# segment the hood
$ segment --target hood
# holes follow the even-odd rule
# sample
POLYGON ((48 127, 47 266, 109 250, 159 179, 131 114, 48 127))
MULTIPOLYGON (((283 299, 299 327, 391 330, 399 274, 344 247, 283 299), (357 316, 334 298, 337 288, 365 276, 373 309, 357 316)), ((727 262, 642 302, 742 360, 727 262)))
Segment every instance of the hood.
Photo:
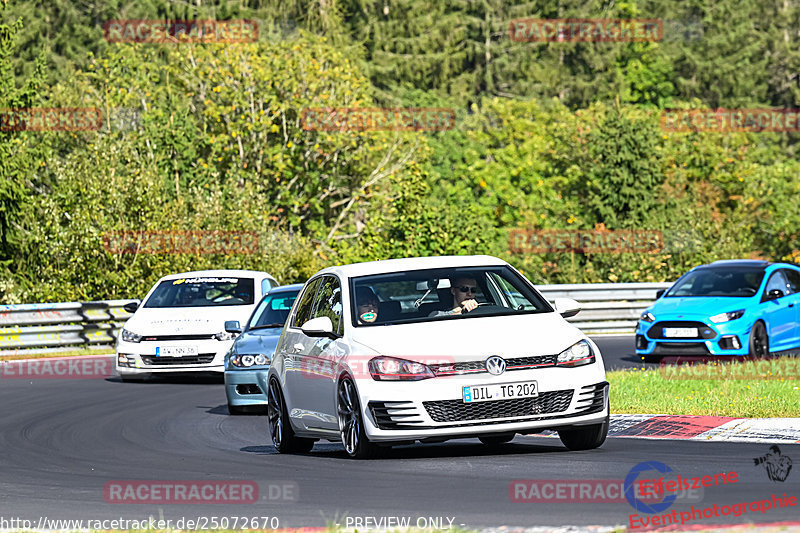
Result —
POLYGON ((244 305, 242 306, 213 307, 159 308, 140 308, 125 324, 125 329, 141 335, 207 334, 214 334, 224 331, 224 322, 228 320, 237 320, 241 323, 245 323, 252 311, 254 305, 244 305))
POLYGON ((649 309, 659 321, 664 314, 676 315, 709 317, 721 313, 748 307, 752 304, 753 297, 742 298, 740 297, 668 297, 660 299, 653 305, 649 309))
POLYGON ((260 353, 271 357, 274 353, 283 328, 270 328, 262 330, 256 330, 251 333, 247 332, 237 338, 233 347, 233 351, 240 354, 253 354, 260 353))
POLYGON ((581 331, 569 324, 557 313, 454 319, 419 323, 355 328, 351 339, 372 350, 377 354, 408 358, 432 356, 452 358, 456 362, 484 359, 491 354, 507 358, 557 354, 585 337, 581 331))

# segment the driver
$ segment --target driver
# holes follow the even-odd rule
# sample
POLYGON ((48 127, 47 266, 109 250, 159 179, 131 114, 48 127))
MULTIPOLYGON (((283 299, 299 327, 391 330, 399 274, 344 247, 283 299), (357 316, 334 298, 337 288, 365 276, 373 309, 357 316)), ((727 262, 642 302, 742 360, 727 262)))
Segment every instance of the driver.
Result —
POLYGON ((377 320, 378 312, 378 306, 379 300, 371 288, 366 286, 356 287, 356 293, 357 315, 359 322, 363 324, 368 323, 373 323, 377 320))
POLYGON ((473 310, 478 307, 478 303, 475 298, 477 287, 477 283, 475 279, 467 276, 461 276, 454 278, 450 278, 451 286, 450 290, 453 297, 454 305, 453 309, 444 310, 435 312, 430 316, 436 316, 459 315, 473 310))

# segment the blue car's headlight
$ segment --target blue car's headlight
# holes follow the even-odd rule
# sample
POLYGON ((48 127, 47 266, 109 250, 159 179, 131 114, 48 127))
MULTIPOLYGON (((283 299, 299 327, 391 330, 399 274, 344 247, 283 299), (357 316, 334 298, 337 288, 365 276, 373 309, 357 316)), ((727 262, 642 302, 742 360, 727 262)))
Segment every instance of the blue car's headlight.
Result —
POLYGON ((557 366, 575 367, 593 363, 595 362, 595 356, 590 344, 585 340, 581 340, 559 354, 557 358, 557 366))
POLYGON ((722 313, 710 317, 710 321, 714 323, 720 323, 737 319, 743 316, 745 309, 722 313))
POLYGON ((269 367, 270 361, 270 357, 263 354, 236 354, 230 357, 230 364, 235 367, 240 368, 269 367))
POLYGON ((137 343, 141 341, 142 336, 138 334, 132 332, 123 328, 121 334, 123 341, 137 343))
POLYGON ((641 314, 640 319, 641 320, 647 322, 652 322, 656 321, 654 316, 651 312, 647 311, 646 311, 641 314))

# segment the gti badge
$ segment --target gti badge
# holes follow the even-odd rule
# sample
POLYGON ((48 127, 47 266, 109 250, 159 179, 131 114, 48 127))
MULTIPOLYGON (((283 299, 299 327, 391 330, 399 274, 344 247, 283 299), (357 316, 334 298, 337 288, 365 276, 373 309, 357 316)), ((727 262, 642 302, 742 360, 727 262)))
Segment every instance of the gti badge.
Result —
POLYGON ((499 375, 505 372, 507 364, 505 360, 498 356, 490 356, 486 361, 485 365, 488 372, 493 375, 499 375))

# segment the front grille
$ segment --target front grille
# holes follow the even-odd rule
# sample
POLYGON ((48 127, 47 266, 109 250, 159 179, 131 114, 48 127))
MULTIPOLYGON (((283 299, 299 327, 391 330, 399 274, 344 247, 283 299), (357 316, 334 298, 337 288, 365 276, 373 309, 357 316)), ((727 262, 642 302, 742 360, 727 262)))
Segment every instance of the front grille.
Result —
POLYGON ((500 418, 516 417, 563 412, 567 410, 573 397, 573 390, 542 392, 538 397, 474 403, 465 403, 461 400, 448 400, 423 402, 424 407, 431 418, 437 422, 454 422, 500 418))
POLYGON ((157 366, 176 365, 186 365, 207 364, 213 361, 215 355, 213 352, 208 354, 200 354, 196 356, 172 357, 167 357, 163 356, 159 357, 153 356, 143 355, 142 360, 145 365, 157 366))
POLYGON ((581 414, 590 414, 603 411, 605 404, 605 399, 609 382, 602 382, 597 384, 588 386, 581 387, 576 402, 576 409, 581 414))
POLYGON ((652 353, 658 355, 660 354, 667 355, 683 354, 706 355, 710 354, 704 342, 661 342, 656 344, 656 346, 652 353))
MULTIPOLYGON (((445 364, 429 365, 436 376, 441 376, 474 373, 486 373, 485 360, 480 361, 474 361, 451 364, 445 364)), ((532 356, 506 359, 507 366, 506 371, 524 370, 538 367, 555 366, 557 355, 543 355, 541 356, 532 356)))
POLYGON ((663 334, 663 328, 697 328, 699 336, 698 339, 714 339, 718 334, 710 327, 703 322, 695 321, 661 321, 653 324, 647 332, 647 336, 652 339, 679 339, 674 337, 665 337, 663 334))
POLYGON ((141 341, 172 341, 195 340, 213 340, 215 334, 208 333, 204 334, 199 334, 153 335, 143 335, 141 341))
POLYGON ((382 402, 372 401, 367 405, 377 426, 381 429, 387 430, 400 429, 407 429, 420 426, 424 421, 411 401, 398 401, 382 402))

